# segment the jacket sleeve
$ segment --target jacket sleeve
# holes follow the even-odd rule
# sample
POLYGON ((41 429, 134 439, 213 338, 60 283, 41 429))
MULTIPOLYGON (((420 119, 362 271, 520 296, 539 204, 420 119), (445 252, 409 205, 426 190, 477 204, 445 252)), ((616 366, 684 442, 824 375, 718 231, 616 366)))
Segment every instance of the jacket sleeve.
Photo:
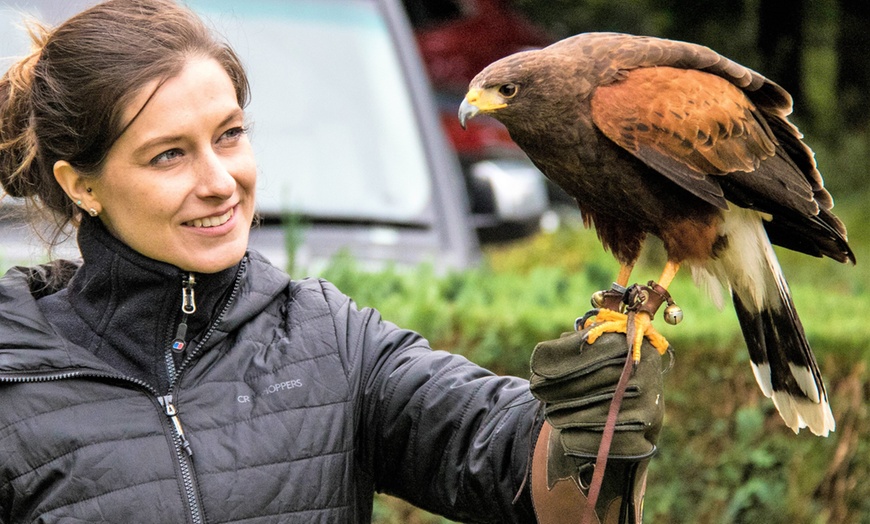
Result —
POLYGON ((404 499, 417 506, 452 519, 467 522, 535 522, 526 477, 528 464, 541 423, 537 415, 539 402, 529 393, 528 381, 514 377, 500 377, 458 355, 432 350, 424 337, 385 321, 372 309, 358 310, 352 301, 324 281, 324 290, 335 320, 339 344, 343 344, 351 381, 357 381, 359 400, 357 415, 360 458, 368 467, 378 490, 404 499))

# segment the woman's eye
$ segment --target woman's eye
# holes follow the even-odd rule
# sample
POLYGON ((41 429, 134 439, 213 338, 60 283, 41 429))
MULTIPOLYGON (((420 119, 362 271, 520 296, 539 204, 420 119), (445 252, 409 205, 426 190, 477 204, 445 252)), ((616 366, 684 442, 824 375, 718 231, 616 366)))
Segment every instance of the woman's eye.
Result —
POLYGON ((511 98, 515 96, 518 90, 517 85, 510 83, 499 86, 498 93, 507 98, 511 98))
POLYGON ((165 164, 183 155, 183 153, 179 148, 174 148, 159 154, 153 158, 150 162, 150 164, 155 166, 165 164))
POLYGON ((221 135, 221 139, 232 140, 237 140, 243 135, 247 133, 247 129, 244 127, 235 127, 228 130, 221 135))

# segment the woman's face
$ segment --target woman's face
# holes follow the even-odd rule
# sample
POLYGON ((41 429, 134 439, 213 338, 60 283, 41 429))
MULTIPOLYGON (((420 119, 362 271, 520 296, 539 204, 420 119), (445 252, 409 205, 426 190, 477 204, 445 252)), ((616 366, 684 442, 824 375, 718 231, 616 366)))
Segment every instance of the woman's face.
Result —
POLYGON ((101 175, 90 183, 92 197, 100 206, 100 217, 110 232, 129 246, 147 257, 169 263, 187 271, 213 273, 235 265, 244 255, 254 211, 256 167, 251 147, 244 126, 244 114, 237 101, 234 86, 224 70, 214 59, 191 57, 178 76, 166 80, 159 88, 156 80, 142 89, 124 110, 124 123, 136 118, 109 151, 101 175))

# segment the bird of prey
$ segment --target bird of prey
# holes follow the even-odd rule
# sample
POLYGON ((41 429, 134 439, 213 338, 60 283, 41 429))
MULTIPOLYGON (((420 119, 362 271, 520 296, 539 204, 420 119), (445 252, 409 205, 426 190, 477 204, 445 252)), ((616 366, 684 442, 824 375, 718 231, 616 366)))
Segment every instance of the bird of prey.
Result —
MULTIPOLYGON (((786 117, 792 112, 792 99, 786 91, 762 75, 697 44, 616 33, 587 33, 567 38, 543 49, 520 52, 490 64, 473 79, 458 114, 462 125, 477 114, 488 114, 500 121, 537 167, 576 200, 587 226, 594 227, 602 243, 622 265, 615 283, 625 287, 647 235, 661 238, 668 258, 659 283, 665 290, 682 264, 690 267, 696 280, 710 288, 717 281, 731 292, 756 379, 793 431, 806 427, 815 434, 825 436, 836 427, 823 381, 771 244, 819 257, 855 263, 843 223, 831 212, 833 203, 802 134, 786 117)), ((637 314, 637 330, 653 337, 649 315, 637 314)))

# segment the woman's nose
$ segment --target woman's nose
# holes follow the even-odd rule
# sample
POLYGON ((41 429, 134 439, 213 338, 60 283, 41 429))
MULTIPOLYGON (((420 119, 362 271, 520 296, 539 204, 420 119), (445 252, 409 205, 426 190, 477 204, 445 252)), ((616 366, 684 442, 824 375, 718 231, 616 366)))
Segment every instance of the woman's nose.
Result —
POLYGON ((233 196, 236 189, 237 183, 231 172, 230 167, 231 163, 221 157, 213 151, 209 151, 203 155, 199 165, 199 182, 198 193, 201 198, 215 198, 227 199, 233 196))

